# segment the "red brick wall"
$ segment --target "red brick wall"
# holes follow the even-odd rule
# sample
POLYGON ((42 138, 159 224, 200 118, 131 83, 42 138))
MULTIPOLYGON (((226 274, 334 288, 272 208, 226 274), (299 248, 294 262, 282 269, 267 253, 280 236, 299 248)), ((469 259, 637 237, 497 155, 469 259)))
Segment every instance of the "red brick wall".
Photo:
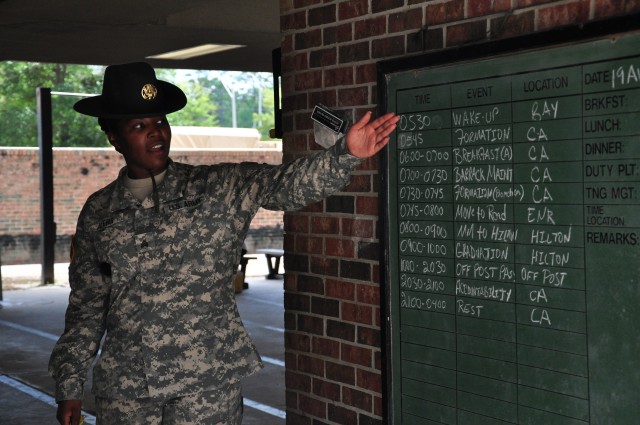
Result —
MULTIPOLYGON (((39 157, 37 148, 0 148, 0 245, 2 265, 39 262, 40 208, 39 175, 39 157)), ((111 149, 61 149, 54 149, 53 162, 54 184, 54 218, 57 236, 55 251, 57 261, 67 261, 69 236, 74 233, 77 218, 84 202, 90 194, 112 181, 124 163, 120 154, 111 149)), ((174 161, 195 164, 250 161, 277 164, 282 162, 282 153, 278 150, 266 149, 231 151, 207 150, 173 150, 171 156, 174 161)), ((250 236, 247 241, 250 250, 267 247, 282 247, 283 213, 261 210, 252 222, 250 236)))
MULTIPOLYGON (((377 159, 370 159, 356 171, 351 183, 343 192, 299 212, 285 214, 285 264, 286 268, 285 293, 287 424, 380 424, 384 422, 381 368, 381 313, 379 281, 378 172, 380 165, 377 159)), ((320 148, 313 141, 310 113, 317 103, 352 112, 356 118, 376 107, 376 61, 469 43, 514 36, 639 11, 640 0, 430 0, 281 0, 283 121, 285 158, 320 148)))

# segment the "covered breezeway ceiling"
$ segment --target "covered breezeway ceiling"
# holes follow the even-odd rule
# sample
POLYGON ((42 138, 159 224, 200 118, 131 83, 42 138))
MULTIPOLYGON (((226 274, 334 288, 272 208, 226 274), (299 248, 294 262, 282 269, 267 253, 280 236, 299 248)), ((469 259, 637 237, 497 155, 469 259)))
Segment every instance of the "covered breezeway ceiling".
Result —
POLYGON ((103 65, 145 60, 156 67, 169 68, 271 72, 271 51, 280 46, 279 20, 279 0, 54 0, 0 0, 0 62, 8 60, 103 65), (183 60, 164 60, 146 59, 149 56, 203 44, 222 44, 245 45, 245 47, 183 60))

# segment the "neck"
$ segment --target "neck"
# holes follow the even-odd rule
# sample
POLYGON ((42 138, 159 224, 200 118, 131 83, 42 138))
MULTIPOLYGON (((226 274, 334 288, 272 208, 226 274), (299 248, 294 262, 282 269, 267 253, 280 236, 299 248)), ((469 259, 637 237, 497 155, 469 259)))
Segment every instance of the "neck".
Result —
POLYGON ((143 179, 148 178, 152 176, 156 176, 166 171, 168 167, 168 162, 162 167, 151 169, 146 169, 134 166, 127 164, 127 176, 131 179, 143 179))

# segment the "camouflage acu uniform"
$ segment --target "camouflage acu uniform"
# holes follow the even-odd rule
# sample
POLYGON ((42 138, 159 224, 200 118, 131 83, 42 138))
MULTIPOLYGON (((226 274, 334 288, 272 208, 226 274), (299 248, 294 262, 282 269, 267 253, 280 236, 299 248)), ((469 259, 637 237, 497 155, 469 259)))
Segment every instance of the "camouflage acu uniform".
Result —
POLYGON ((343 187, 359 160, 348 154, 342 140, 328 150, 278 166, 251 163, 196 166, 170 162, 164 181, 157 187, 157 204, 151 195, 139 203, 123 185, 124 168, 118 179, 89 198, 80 214, 75 239, 75 255, 69 267, 71 289, 65 330, 52 352, 49 369, 56 382, 56 400, 81 399, 86 373, 96 355, 102 336, 106 334, 100 357, 95 365, 93 392, 96 396, 109 399, 171 398, 210 390, 233 384, 262 367, 259 356, 239 317, 234 296, 232 283, 241 249, 252 218, 260 207, 284 210, 296 209, 323 198, 343 187))
POLYGON ((96 418, 98 424, 128 425, 133 424, 156 425, 186 425, 195 424, 218 425, 240 425, 242 421, 242 403, 240 383, 225 388, 202 392, 169 400, 149 398, 141 399, 128 399, 124 400, 96 398, 96 418))

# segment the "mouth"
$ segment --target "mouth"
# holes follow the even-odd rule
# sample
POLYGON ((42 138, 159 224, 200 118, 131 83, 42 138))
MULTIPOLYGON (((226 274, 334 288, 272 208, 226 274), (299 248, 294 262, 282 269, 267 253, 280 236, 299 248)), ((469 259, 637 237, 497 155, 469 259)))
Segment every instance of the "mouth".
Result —
POLYGON ((164 151, 165 147, 164 143, 155 143, 149 147, 149 151, 152 152, 160 152, 164 151))

